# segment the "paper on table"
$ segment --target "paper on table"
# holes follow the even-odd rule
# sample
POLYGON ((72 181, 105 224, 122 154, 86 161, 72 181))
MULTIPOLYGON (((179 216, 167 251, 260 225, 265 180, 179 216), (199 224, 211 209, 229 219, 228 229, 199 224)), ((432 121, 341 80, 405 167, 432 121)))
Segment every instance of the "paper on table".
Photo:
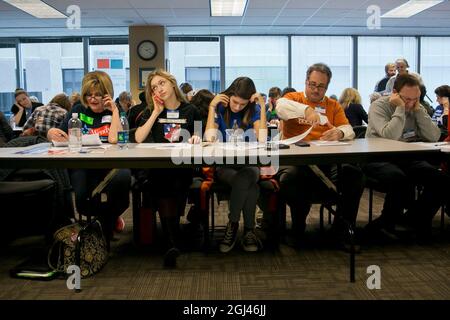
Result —
POLYGON ((312 125, 308 130, 303 133, 299 135, 288 139, 278 140, 279 141, 274 140, 273 143, 282 144, 288 145, 293 144, 305 138, 311 131, 313 127, 312 125))
MULTIPOLYGON (((82 135, 82 145, 85 146, 97 146, 102 144, 98 134, 90 134, 88 135, 82 135)), ((53 140, 52 141, 53 145, 56 147, 67 147, 68 145, 68 141, 64 141, 60 142, 53 140)))
POLYGON ((219 145, 223 148, 221 149, 230 150, 248 150, 257 149, 261 147, 265 147, 265 145, 264 144, 260 144, 257 142, 238 142, 237 145, 236 145, 232 143, 226 143, 219 145))
POLYGON ((139 148, 144 148, 144 149, 148 148, 152 148, 161 150, 168 149, 185 148, 189 148, 193 145, 192 144, 186 143, 141 143, 136 145, 136 148, 141 149, 139 148))
POLYGON ((336 146, 349 145, 352 143, 341 141, 327 141, 318 140, 314 141, 310 141, 309 140, 310 144, 317 146, 336 146))

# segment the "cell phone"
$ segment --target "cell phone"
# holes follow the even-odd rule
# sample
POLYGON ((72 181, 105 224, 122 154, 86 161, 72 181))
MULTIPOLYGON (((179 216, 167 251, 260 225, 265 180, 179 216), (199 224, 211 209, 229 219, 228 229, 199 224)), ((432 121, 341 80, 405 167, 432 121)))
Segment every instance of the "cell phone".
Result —
POLYGON ((307 142, 303 141, 299 141, 295 143, 296 146, 303 147, 310 147, 310 144, 307 142))

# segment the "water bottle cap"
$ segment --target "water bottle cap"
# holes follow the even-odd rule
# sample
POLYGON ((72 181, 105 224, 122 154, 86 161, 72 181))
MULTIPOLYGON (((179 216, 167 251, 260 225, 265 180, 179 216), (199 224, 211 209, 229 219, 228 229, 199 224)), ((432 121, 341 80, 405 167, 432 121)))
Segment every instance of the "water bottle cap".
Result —
POLYGON ((72 119, 78 119, 78 113, 72 113, 72 119))
POLYGON ((121 118, 122 116, 125 117, 126 116, 126 112, 125 111, 121 111, 120 114, 121 118))

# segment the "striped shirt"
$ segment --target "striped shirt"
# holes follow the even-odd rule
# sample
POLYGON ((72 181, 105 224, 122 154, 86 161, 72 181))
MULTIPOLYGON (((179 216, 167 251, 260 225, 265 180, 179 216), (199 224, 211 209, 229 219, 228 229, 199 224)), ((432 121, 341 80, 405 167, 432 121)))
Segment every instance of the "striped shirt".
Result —
POLYGON ((36 108, 30 117, 25 124, 23 130, 35 127, 34 128, 38 134, 46 135, 48 130, 52 128, 58 128, 65 117, 67 111, 57 104, 53 103, 47 105, 36 108))

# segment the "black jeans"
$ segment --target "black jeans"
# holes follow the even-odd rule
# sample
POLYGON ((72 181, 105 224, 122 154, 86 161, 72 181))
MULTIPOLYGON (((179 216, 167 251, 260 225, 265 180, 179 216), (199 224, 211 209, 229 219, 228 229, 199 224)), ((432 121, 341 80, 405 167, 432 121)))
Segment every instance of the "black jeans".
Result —
MULTIPOLYGON (((319 177, 311 170, 309 166, 287 167, 281 167, 276 176, 281 188, 280 191, 283 198, 290 207, 294 225, 297 218, 301 228, 304 223, 314 201, 322 202, 327 199, 333 199, 337 201, 337 215, 349 223, 355 223, 359 207, 360 198, 364 189, 364 177, 360 168, 356 166, 346 164, 341 166, 341 171, 338 177, 338 171, 336 166, 320 166, 320 168, 330 180, 336 184, 341 193, 340 200, 336 194, 329 190, 319 177)), ((335 224, 339 223, 339 219, 335 219, 335 224)))
POLYGON ((440 206, 444 203, 447 191, 446 190, 450 182, 449 177, 426 161, 409 161, 396 163, 388 162, 371 163, 363 166, 363 170, 366 175, 378 181, 386 190, 386 194, 382 212, 382 216, 388 224, 394 225, 397 219, 407 208, 411 217, 418 227, 423 226, 423 227, 430 226, 433 218, 440 206), (417 199, 414 199, 415 185, 423 187, 417 199))

